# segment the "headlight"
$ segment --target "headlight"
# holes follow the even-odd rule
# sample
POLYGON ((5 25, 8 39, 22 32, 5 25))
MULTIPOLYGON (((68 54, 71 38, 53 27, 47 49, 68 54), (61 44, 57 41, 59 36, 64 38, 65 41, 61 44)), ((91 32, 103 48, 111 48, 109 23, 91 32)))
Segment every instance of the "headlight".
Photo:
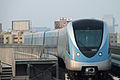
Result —
POLYGON ((99 52, 99 56, 102 56, 102 52, 99 52))
POLYGON ((78 51, 76 55, 79 57, 80 55, 80 53, 78 51))

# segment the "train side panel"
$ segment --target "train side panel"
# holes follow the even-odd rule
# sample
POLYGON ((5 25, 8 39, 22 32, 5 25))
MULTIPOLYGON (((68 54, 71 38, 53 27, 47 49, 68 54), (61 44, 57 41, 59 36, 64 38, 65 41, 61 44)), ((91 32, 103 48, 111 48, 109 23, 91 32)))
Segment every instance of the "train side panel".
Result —
POLYGON ((66 43, 67 38, 66 34, 67 36, 67 31, 66 33, 67 29, 66 27, 64 28, 59 30, 58 44, 58 56, 64 60, 65 61, 66 47, 67 41, 66 43))
POLYGON ((30 34, 25 34, 24 37, 24 44, 26 45, 30 45, 32 41, 32 33, 28 33, 30 34))
POLYGON ((33 36, 33 43, 31 44, 36 45, 43 45, 44 33, 45 32, 36 32, 38 33, 34 33, 33 36))
POLYGON ((45 42, 44 47, 51 48, 57 48, 57 43, 58 45, 57 39, 58 41, 58 30, 53 30, 55 31, 51 31, 45 32, 45 42))

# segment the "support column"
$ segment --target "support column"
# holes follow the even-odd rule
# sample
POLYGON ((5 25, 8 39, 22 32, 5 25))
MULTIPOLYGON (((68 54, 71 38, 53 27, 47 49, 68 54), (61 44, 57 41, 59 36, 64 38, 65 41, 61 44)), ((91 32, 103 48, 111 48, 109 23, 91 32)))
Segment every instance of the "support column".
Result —
POLYGON ((29 77, 30 79, 30 64, 27 64, 27 74, 29 77))
POLYGON ((56 80, 60 79, 59 78, 59 68, 58 61, 56 61, 56 80))

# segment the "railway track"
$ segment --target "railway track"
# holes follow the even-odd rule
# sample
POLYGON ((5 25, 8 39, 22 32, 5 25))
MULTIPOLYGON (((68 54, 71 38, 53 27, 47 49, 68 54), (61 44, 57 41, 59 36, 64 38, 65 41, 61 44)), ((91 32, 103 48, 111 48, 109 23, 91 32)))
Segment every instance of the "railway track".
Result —
MULTIPOLYGON (((110 73, 109 72, 109 77, 105 79, 101 79, 104 80, 120 80, 120 78, 117 76, 115 76, 110 73)), ((96 79, 93 77, 88 77, 90 78, 78 79, 79 80, 102 80, 100 79, 96 79)), ((75 80, 77 79, 70 79, 68 78, 68 74, 66 73, 65 73, 65 80, 75 80)))

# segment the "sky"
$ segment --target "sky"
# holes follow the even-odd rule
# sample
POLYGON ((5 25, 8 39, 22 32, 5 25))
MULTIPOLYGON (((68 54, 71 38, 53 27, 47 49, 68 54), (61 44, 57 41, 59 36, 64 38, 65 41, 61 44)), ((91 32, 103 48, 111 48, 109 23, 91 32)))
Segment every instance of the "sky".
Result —
MULTIPOLYGON (((120 27, 120 0, 0 0, 0 23, 2 23, 4 31, 10 29, 12 29, 12 21, 19 20, 31 20, 31 26, 34 27, 48 27, 52 29, 54 29, 54 20, 62 17, 71 18, 74 20, 80 19, 84 19, 88 18, 89 19, 93 18, 98 19, 102 19, 104 15, 110 15, 114 16, 116 24, 118 24, 120 27)), ((119 26, 117 30, 120 32, 120 29, 119 26)))

